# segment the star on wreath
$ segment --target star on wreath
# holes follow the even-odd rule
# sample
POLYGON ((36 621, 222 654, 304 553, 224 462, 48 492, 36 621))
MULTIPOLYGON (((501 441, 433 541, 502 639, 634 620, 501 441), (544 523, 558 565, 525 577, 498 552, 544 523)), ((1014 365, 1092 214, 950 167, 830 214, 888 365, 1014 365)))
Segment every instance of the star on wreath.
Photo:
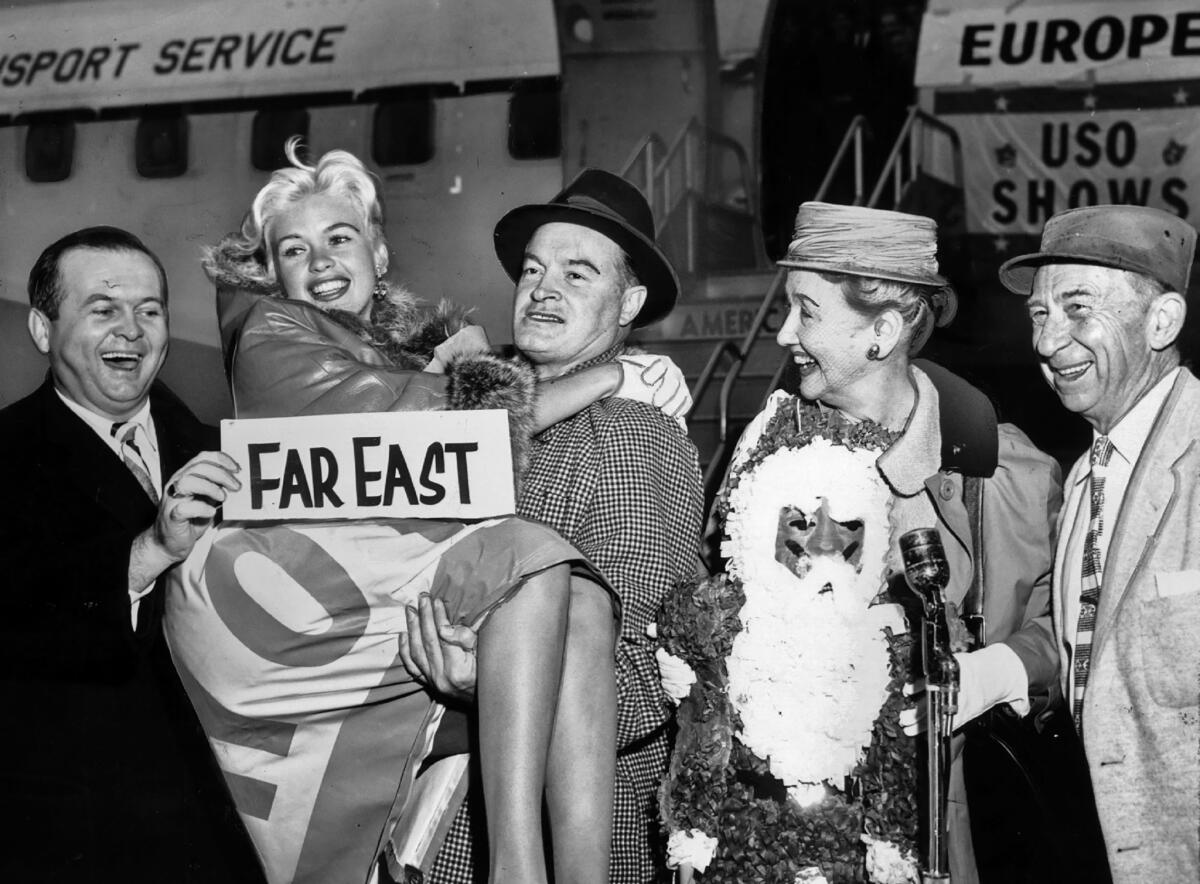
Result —
POLYGON ((1163 160, 1166 165, 1173 166, 1178 165, 1182 160, 1187 150, 1186 146, 1171 138, 1163 149, 1162 156, 1163 160))
POLYGON ((1006 143, 995 150, 996 159, 998 164, 1004 168, 1011 168, 1015 166, 1017 156, 1015 147, 1010 143, 1006 143))

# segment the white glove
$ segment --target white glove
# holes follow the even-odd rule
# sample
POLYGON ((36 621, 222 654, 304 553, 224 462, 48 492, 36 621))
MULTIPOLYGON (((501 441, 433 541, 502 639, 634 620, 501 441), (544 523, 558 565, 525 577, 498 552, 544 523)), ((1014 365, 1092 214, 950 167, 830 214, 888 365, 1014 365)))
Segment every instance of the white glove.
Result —
POLYGON ((704 872, 715 855, 718 839, 707 836, 699 828, 686 831, 680 830, 670 833, 667 849, 667 867, 673 869, 683 866, 689 866, 699 872, 704 872))
POLYGON ((671 654, 663 648, 659 648, 655 654, 659 669, 663 690, 677 706, 690 692, 691 687, 698 679, 692 667, 683 659, 671 654))
MULTIPOLYGON (((1012 649, 1002 644, 995 644, 974 652, 953 654, 960 668, 960 681, 957 699, 957 710, 952 721, 952 730, 956 730, 1000 703, 1009 703, 1017 714, 1023 716, 1029 712, 1027 675, 1020 659, 1012 649)), ((914 736, 925 731, 925 703, 917 703, 915 708, 901 710, 898 721, 907 735, 914 736)), ((906 696, 916 696, 924 692, 923 680, 905 685, 903 691, 906 696)))
POLYGON ((685 418, 693 403, 683 373, 669 357, 645 354, 620 356, 618 360, 622 369, 622 381, 614 396, 631 399, 652 405, 668 416, 674 418, 686 429, 685 418))

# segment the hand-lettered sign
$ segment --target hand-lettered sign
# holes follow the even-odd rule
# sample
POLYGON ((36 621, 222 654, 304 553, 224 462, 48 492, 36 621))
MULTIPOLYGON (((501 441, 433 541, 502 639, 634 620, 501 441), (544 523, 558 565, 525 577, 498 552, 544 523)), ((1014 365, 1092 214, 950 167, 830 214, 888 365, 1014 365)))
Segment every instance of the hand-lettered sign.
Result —
POLYGON ((345 519, 380 517, 483 518, 514 513, 515 507, 512 461, 507 412, 500 410, 331 415, 221 421, 221 448, 241 465, 241 488, 224 502, 226 520, 345 519))

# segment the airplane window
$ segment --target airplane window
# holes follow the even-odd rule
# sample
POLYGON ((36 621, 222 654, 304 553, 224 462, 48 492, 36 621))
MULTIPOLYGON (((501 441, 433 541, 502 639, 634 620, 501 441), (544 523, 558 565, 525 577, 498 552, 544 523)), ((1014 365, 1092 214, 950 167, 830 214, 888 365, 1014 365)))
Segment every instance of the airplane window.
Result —
POLYGON ((516 86, 510 99, 508 134, 508 150, 513 159, 545 159, 558 157, 561 153, 561 125, 560 82, 555 78, 522 81, 516 86))
POLYGON ((135 136, 135 160, 138 174, 145 178, 168 178, 181 176, 187 171, 189 134, 187 118, 179 111, 149 115, 139 119, 135 136))
POLYGON ((31 122, 27 129, 25 143, 25 172, 30 181, 44 183, 63 181, 72 175, 75 127, 72 121, 31 122))
POLYGON ((433 131, 434 127, 434 105, 431 95, 425 94, 381 102, 375 108, 372 142, 372 157, 379 166, 422 164, 431 159, 434 153, 433 131))
POLYGON ((273 171, 288 164, 283 150, 286 140, 293 135, 298 135, 307 143, 309 131, 309 112, 303 108, 263 110, 256 113, 252 126, 251 160, 255 169, 262 171, 273 171))

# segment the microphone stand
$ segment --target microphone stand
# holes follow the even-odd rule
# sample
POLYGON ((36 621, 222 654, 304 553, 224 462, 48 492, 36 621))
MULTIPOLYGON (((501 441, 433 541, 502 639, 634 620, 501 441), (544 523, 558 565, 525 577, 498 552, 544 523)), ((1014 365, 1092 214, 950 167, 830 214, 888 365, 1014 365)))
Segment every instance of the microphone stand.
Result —
POLYGON ((950 739, 959 686, 959 667, 951 652, 944 591, 949 581, 949 571, 939 533, 936 528, 923 528, 907 532, 899 539, 907 584, 922 603, 921 654, 925 684, 924 701, 927 713, 925 735, 928 758, 927 787, 928 811, 928 832, 926 868, 922 873, 922 884, 950 883, 946 810, 950 765, 950 739))

